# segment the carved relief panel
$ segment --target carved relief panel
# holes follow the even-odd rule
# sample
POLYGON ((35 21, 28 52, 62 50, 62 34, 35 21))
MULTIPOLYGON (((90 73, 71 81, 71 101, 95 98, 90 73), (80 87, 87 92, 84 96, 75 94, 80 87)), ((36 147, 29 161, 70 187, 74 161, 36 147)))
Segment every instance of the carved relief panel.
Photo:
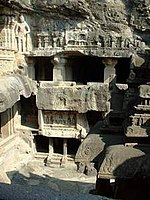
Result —
POLYGON ((26 21, 25 20, 23 15, 19 15, 19 17, 18 18, 12 15, 3 15, 1 20, 0 21, 0 26, 1 30, 0 35, 0 47, 5 48, 3 49, 8 49, 21 52, 25 52, 31 50, 31 46, 32 44, 30 36, 30 28, 26 21))
POLYGON ((39 19, 38 23, 40 27, 38 27, 37 35, 35 36, 37 39, 37 45, 38 49, 51 48, 62 48, 67 50, 67 48, 75 48, 79 49, 88 48, 96 48, 100 49, 103 48, 108 49, 106 48, 121 49, 128 49, 130 48, 138 50, 139 49, 144 49, 145 45, 141 37, 136 37, 135 38, 128 25, 128 18, 126 10, 125 5, 114 6, 107 4, 107 5, 103 3, 99 5, 98 9, 100 16, 96 16, 100 19, 99 23, 96 22, 94 23, 87 20, 78 21, 76 20, 61 20, 55 21, 51 19, 39 19), (116 32, 110 28, 112 27, 105 28, 110 24, 117 28, 115 29, 121 29, 116 32), (128 29, 127 33, 124 32, 123 29, 127 30, 128 29), (105 25, 106 27, 101 27, 105 25), (116 7, 117 6, 117 10, 116 7))
POLYGON ((49 111, 43 111, 44 126, 47 127, 47 126, 55 128, 76 128, 76 113, 66 112, 49 111))

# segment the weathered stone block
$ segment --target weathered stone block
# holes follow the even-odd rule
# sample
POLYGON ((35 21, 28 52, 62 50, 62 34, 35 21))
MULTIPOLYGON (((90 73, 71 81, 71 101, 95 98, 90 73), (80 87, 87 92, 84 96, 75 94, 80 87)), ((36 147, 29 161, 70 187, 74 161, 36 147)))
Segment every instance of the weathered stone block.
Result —
POLYGON ((76 111, 80 113, 85 113, 90 110, 99 111, 106 111, 107 107, 106 102, 107 102, 109 98, 108 85, 106 84, 91 84, 93 85, 89 85, 67 86, 61 86, 44 87, 40 86, 37 95, 37 105, 38 109, 51 110, 55 110, 64 111, 62 110, 69 111, 76 111))

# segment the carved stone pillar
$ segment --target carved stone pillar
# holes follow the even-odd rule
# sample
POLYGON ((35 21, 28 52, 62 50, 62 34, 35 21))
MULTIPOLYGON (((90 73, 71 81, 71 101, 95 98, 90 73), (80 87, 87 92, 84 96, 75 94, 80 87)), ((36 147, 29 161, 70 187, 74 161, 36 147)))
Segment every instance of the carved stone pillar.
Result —
POLYGON ((18 49, 17 48, 16 39, 15 34, 15 30, 16 22, 14 18, 15 17, 11 17, 10 21, 11 19, 10 25, 11 39, 11 48, 14 50, 18 49))
POLYGON ((48 35, 45 35, 44 40, 44 48, 48 48, 49 44, 49 39, 48 35))
POLYGON ((42 111, 43 110, 38 110, 38 118, 39 130, 42 131, 43 130, 44 122, 42 111))
POLYGON ((28 58, 27 62, 28 66, 28 72, 27 73, 29 78, 32 78, 30 79, 35 80, 35 66, 34 68, 35 62, 33 58, 28 58))
POLYGON ((41 35, 40 37, 40 35, 36 35, 38 36, 38 49, 41 49, 42 45, 41 35))
POLYGON ((105 114, 105 120, 106 125, 109 125, 109 117, 107 116, 108 114, 111 110, 112 108, 113 110, 112 105, 112 101, 114 93, 115 86, 114 88, 114 86, 116 82, 116 72, 115 67, 117 63, 117 59, 111 58, 104 58, 103 61, 102 61, 105 66, 104 71, 104 83, 110 84, 109 85, 110 91, 110 95, 111 97, 109 102, 107 102, 107 112, 105 114))
POLYGON ((63 156, 66 157, 67 157, 67 139, 63 139, 63 156))
POLYGON ((65 81, 65 75, 66 77, 65 69, 66 59, 62 57, 57 56, 56 55, 52 61, 53 65, 54 65, 53 72, 53 81, 65 81))
POLYGON ((104 58, 103 61, 104 66, 105 64, 104 75, 104 83, 109 83, 113 81, 114 82, 116 82, 115 78, 116 76, 116 72, 115 67, 118 61, 116 60, 118 59, 110 58, 104 58))
POLYGON ((14 119, 14 130, 17 130, 15 129, 20 128, 21 124, 21 120, 20 109, 21 109, 20 105, 21 107, 20 102, 16 102, 14 106, 13 105, 14 119))
POLYGON ((51 157, 54 151, 53 146, 53 138, 49 138, 49 156, 51 157))

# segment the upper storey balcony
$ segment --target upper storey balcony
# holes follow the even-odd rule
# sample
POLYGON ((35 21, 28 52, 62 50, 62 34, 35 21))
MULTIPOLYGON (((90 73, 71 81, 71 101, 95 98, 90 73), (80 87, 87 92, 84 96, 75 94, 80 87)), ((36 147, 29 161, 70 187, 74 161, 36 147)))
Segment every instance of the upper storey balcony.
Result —
POLYGON ((37 80, 39 84, 37 95, 37 105, 38 109, 64 111, 76 111, 80 113, 85 113, 89 111, 107 112, 109 108, 108 104, 111 104, 110 107, 118 112, 122 111, 122 104, 124 92, 123 91, 127 89, 125 82, 129 75, 130 59, 104 59, 96 57, 80 56, 62 57, 56 56, 52 59, 43 57, 43 58, 36 59, 35 68, 35 80, 37 80))

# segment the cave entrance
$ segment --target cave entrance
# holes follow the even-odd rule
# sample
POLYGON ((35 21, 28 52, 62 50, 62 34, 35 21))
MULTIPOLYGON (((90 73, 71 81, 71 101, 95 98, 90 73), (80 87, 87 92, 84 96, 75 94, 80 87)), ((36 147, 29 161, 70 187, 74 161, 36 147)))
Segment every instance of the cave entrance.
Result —
POLYGON ((33 128, 37 129, 38 127, 38 109, 36 105, 36 96, 31 96, 30 98, 26 98, 22 96, 21 97, 20 101, 21 103, 21 109, 20 113, 21 117, 21 125, 24 126, 31 128, 33 128))
POLYGON ((117 62, 115 69, 116 67, 116 82, 118 83, 125 84, 129 76, 130 70, 130 68, 131 58, 118 58, 118 64, 117 62))
POLYGON ((54 137, 53 142, 54 153, 58 154, 62 154, 63 156, 72 155, 70 156, 75 156, 80 144, 80 140, 73 138, 55 138, 54 137))
POLYGON ((69 138, 68 140, 67 138, 67 154, 73 156, 75 156, 80 144, 81 144, 80 140, 78 139, 73 138, 69 138))
POLYGON ((61 138, 55 138, 54 137, 53 142, 54 153, 59 154, 63 154, 63 139, 61 138))
POLYGON ((36 151, 39 152, 45 153, 49 153, 49 138, 41 135, 35 135, 34 137, 35 141, 36 151))
POLYGON ((104 65, 102 62, 102 58, 97 57, 93 56, 87 56, 80 55, 76 56, 71 56, 67 58, 66 73, 66 80, 69 81, 74 81, 78 84, 87 84, 87 82, 103 82, 104 80, 104 65), (71 74, 70 75, 70 76, 67 75, 71 74))
POLYGON ((102 116, 103 116, 102 112, 96 111, 88 111, 86 114, 88 122, 90 128, 94 126, 97 122, 103 120, 102 116))
POLYGON ((53 64, 51 62, 51 58, 49 57, 36 57, 35 68, 35 80, 40 81, 52 81, 53 79, 53 64))

